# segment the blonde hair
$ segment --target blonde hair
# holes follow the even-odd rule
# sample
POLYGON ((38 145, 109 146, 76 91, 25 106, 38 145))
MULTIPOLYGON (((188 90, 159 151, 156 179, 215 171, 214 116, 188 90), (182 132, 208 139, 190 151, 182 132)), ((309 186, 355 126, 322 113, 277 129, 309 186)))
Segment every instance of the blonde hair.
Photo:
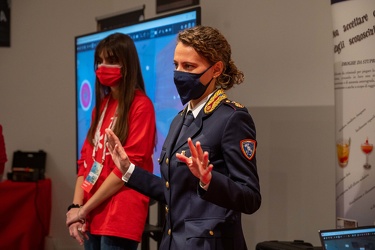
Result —
POLYGON ((244 79, 244 75, 242 71, 240 71, 234 63, 231 57, 231 46, 223 35, 215 28, 207 26, 198 26, 186 29, 182 31, 178 34, 177 41, 187 46, 194 48, 197 53, 204 58, 212 65, 219 61, 221 61, 224 65, 224 69, 221 75, 217 77, 216 84, 225 90, 232 88, 234 84, 238 85, 242 83, 244 79))

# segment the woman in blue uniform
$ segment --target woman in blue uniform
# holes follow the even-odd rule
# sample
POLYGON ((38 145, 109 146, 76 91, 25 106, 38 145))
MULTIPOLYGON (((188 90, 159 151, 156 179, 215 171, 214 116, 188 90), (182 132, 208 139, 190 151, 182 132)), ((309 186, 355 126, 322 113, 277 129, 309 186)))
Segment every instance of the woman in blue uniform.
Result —
POLYGON ((110 129, 107 130, 109 150, 115 163, 123 174, 125 185, 165 204, 166 214, 166 222, 160 249, 164 250, 203 249, 229 249, 238 250, 247 249, 241 225, 241 213, 252 214, 260 208, 261 198, 256 162, 256 134, 254 122, 247 109, 240 104, 228 99, 225 91, 243 82, 244 74, 238 70, 231 57, 231 48, 224 36, 216 28, 201 26, 187 29, 179 33, 174 55, 175 72, 174 81, 182 102, 187 105, 173 120, 167 137, 164 143, 160 157, 161 178, 154 175, 134 165, 129 159, 120 142, 110 129), (194 118, 191 124, 183 125, 190 111, 194 118))

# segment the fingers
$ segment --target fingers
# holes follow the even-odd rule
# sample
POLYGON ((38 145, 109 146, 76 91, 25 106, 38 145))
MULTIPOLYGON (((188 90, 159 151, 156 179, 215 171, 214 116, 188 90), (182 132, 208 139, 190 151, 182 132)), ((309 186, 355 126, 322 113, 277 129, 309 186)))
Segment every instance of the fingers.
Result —
POLYGON ((85 224, 85 218, 80 216, 80 214, 81 208, 75 209, 77 208, 72 208, 71 210, 66 213, 67 218, 66 219, 66 223, 67 227, 69 227, 74 223, 80 222, 81 224, 85 224))
POLYGON ((117 144, 115 144, 114 149, 114 150, 119 157, 121 157, 122 160, 124 160, 128 157, 127 156, 121 145, 121 147, 117 144))
POLYGON ((199 159, 202 163, 204 159, 204 154, 203 150, 199 141, 198 140, 194 146, 194 144, 191 139, 190 137, 188 140, 188 145, 191 152, 191 154, 192 158, 199 159))
POLYGON ((204 152, 203 155, 202 166, 206 169, 208 167, 209 163, 209 156, 208 152, 204 152))
POLYGON ((108 129, 105 129, 105 131, 109 140, 114 140, 116 136, 110 128, 106 128, 108 129))
POLYGON ((106 131, 107 138, 106 145, 117 167, 122 168, 122 165, 128 166, 129 161, 128 156, 125 151, 120 141, 116 135, 114 134, 112 130, 107 128, 106 131))
POLYGON ((86 223, 84 224, 82 224, 81 232, 84 233, 86 232, 86 223))
POLYGON ((201 143, 198 141, 194 144, 191 139, 192 138, 188 138, 188 145, 190 150, 191 156, 192 157, 188 158, 182 154, 178 154, 177 158, 180 160, 185 162, 188 166, 192 166, 196 163, 197 167, 203 171, 209 167, 209 154, 207 151, 203 151, 202 146, 201 148, 201 143))
POLYGON ((191 139, 192 138, 188 138, 188 145, 191 152, 191 156, 195 158, 197 158, 197 154, 198 154, 196 149, 191 139))
POLYGON ((106 131, 107 139, 106 144, 111 153, 113 152, 114 148, 117 143, 116 139, 117 137, 113 132, 111 129, 108 128, 104 131, 106 131))
POLYGON ((73 209, 69 211, 66 214, 67 217, 66 222, 66 226, 69 227, 70 227, 70 225, 76 222, 78 222, 73 218, 77 218, 75 217, 77 216, 73 215, 73 209))
POLYGON ((200 181, 203 183, 207 184, 211 182, 212 174, 211 174, 213 167, 213 165, 211 164, 209 164, 202 174, 201 178, 200 176, 200 181))
POLYGON ((120 141, 116 135, 115 135, 111 129, 108 128, 105 130, 107 135, 107 140, 106 145, 109 150, 111 154, 115 154, 114 153, 123 158, 126 158, 127 156, 126 152, 124 150, 120 141))
POLYGON ((111 129, 108 128, 106 129, 105 130, 107 137, 107 144, 109 144, 110 148, 114 149, 115 145, 120 143, 121 144, 119 139, 114 133, 111 129))
POLYGON ((188 138, 188 145, 191 152, 191 157, 200 161, 201 162, 203 162, 204 158, 203 154, 204 154, 199 141, 198 140, 194 146, 194 144, 191 139, 192 138, 188 138))
POLYGON ((81 228, 81 231, 79 231, 83 239, 84 240, 88 240, 89 238, 86 232, 86 224, 83 224, 81 228))
POLYGON ((80 245, 83 245, 84 241, 84 240, 88 239, 88 236, 85 231, 86 229, 84 224, 78 223, 74 223, 69 226, 69 230, 70 236, 76 240, 80 245))
POLYGON ((183 162, 188 165, 189 164, 191 164, 191 158, 186 157, 185 155, 180 153, 176 153, 176 156, 179 161, 183 162))

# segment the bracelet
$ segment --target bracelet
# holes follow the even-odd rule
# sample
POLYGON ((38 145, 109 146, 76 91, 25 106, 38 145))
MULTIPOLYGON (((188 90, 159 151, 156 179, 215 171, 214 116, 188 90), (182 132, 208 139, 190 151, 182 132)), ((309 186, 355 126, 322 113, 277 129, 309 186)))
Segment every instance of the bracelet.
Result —
POLYGON ((72 204, 68 206, 67 211, 68 211, 73 208, 79 208, 83 205, 76 204, 72 204))
POLYGON ((203 190, 205 188, 207 184, 203 183, 204 182, 199 181, 199 185, 203 190))
POLYGON ((79 206, 79 209, 77 214, 78 218, 81 223, 81 224, 85 224, 86 220, 85 218, 81 219, 80 220, 79 213, 82 206, 79 206))

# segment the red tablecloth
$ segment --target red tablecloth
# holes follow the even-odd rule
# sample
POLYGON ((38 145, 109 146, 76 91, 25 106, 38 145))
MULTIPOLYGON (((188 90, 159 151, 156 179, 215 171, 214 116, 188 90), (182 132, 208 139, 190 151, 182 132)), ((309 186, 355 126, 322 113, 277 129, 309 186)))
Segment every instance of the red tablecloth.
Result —
POLYGON ((0 183, 0 249, 8 250, 12 249, 23 250, 44 250, 44 238, 48 236, 50 227, 51 207, 51 179, 46 179, 35 182, 14 182, 8 180, 0 183))

